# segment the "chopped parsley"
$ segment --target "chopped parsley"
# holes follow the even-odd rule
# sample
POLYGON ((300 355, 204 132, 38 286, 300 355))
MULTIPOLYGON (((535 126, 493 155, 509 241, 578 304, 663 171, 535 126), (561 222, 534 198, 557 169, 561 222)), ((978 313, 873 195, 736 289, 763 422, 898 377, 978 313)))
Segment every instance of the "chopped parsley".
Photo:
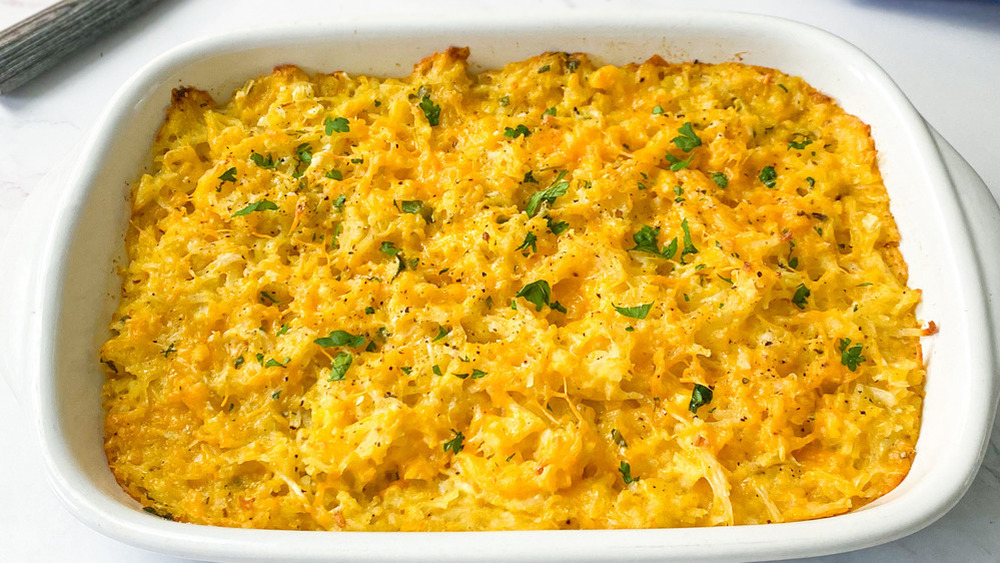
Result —
POLYGON ((421 200, 405 200, 400 202, 400 208, 403 213, 420 215, 427 222, 432 223, 433 208, 425 203, 421 200))
POLYGON ((657 105, 652 109, 652 114, 655 115, 659 115, 664 113, 664 109, 661 106, 657 105))
POLYGON ((646 318, 654 303, 652 302, 646 304, 642 304, 632 307, 620 307, 616 305, 613 305, 616 311, 623 316, 638 319, 644 319, 646 318))
POLYGON ((270 210, 277 210, 278 206, 274 203, 266 199, 263 199, 256 202, 249 204, 245 207, 233 213, 231 217, 245 216, 251 213, 256 212, 270 210))
POLYGON ((296 147, 296 156, 301 163, 307 163, 311 162, 312 154, 312 147, 307 143, 302 143, 296 147))
POLYGON ((337 330, 332 332, 326 337, 322 337, 314 340, 315 343, 323 347, 333 347, 342 346, 357 347, 365 344, 365 337, 361 335, 354 335, 342 330, 337 330))
POLYGON ((701 140, 693 130, 691 122, 686 122, 677 130, 680 134, 679 136, 672 139, 672 142, 679 148, 685 152, 689 152, 702 144, 701 140))
POLYGON ((341 211, 342 213, 344 205, 346 201, 346 197, 344 194, 340 194, 334 202, 334 205, 340 213, 341 211))
POLYGON ((234 360, 234 369, 239 369, 245 362, 244 356, 240 356, 234 360))
POLYGON ((565 314, 567 313, 567 311, 564 306, 563 306, 557 301, 552 303, 551 303, 550 307, 555 311, 565 314))
POLYGON ((629 250, 645 252, 649 253, 669 259, 673 257, 677 250, 678 242, 675 237, 662 251, 658 248, 657 239, 660 232, 660 228, 653 228, 647 225, 643 225, 638 232, 633 235, 633 240, 637 245, 629 250))
POLYGON ((623 480, 626 485, 636 482, 639 480, 637 477, 633 477, 631 473, 630 463, 623 461, 620 463, 619 472, 621 473, 623 480))
POLYGON ((169 357, 170 354, 175 352, 176 350, 175 345, 174 343, 170 343, 168 347, 160 353, 166 358, 169 357))
POLYGON ((538 183, 538 181, 533 177, 533 173, 529 170, 524 176, 522 181, 520 182, 523 183, 538 183))
POLYGON ((546 215, 545 219, 547 223, 547 227, 552 234, 558 235, 565 231, 569 226, 568 222, 555 221, 550 217, 546 215))
POLYGON ((445 452, 451 450, 455 454, 461 452, 464 447, 463 443, 464 441, 464 435, 459 431, 453 429, 454 437, 450 440, 446 441, 443 446, 445 452))
POLYGON ((400 368, 403 373, 408 375, 411 374, 412 370, 412 367, 406 366, 404 366, 400 368))
POLYGON ((537 213, 542 203, 548 203, 551 207, 557 198, 566 194, 569 186, 569 181, 563 179, 566 175, 568 171, 560 171, 554 182, 549 187, 534 194, 529 198, 525 211, 530 217, 534 217, 537 213))
POLYGON ((681 160, 674 156, 669 153, 665 155, 666 160, 672 163, 670 167, 670 171, 677 171, 681 170, 685 168, 689 165, 692 160, 694 155, 690 155, 687 159, 681 160))
POLYGON ((547 64, 538 69, 537 73, 539 74, 547 72, 551 69, 551 65, 547 64))
POLYGON ((274 367, 285 368, 290 361, 291 357, 287 357, 281 362, 280 362, 273 358, 268 359, 264 366, 265 367, 274 367))
POLYGON ((721 188, 725 189, 728 185, 728 178, 724 173, 720 172, 716 172, 711 175, 711 179, 721 188))
POLYGON ((547 109, 542 113, 543 116, 547 115, 552 116, 556 116, 556 109, 555 107, 551 107, 547 109))
POLYGON ((333 359, 331 366, 331 371, 328 381, 340 381, 344 380, 347 372, 353 361, 353 356, 347 352, 341 352, 333 359))
POLYGON ((235 183, 236 179, 235 177, 236 169, 235 167, 231 167, 217 178, 225 182, 231 182, 235 183))
POLYGON ((439 326, 439 330, 438 333, 432 341, 433 342, 439 341, 447 336, 452 330, 443 326, 439 326))
POLYGON ((683 241, 684 247, 681 254, 682 258, 689 254, 698 254, 698 249, 693 245, 690 232, 686 218, 681 223, 683 234, 683 241))
POLYGON ((509 95, 504 95, 499 99, 499 103, 500 105, 505 107, 509 105, 510 101, 509 95))
POLYGON ((806 300, 811 294, 810 290, 806 287, 804 283, 798 285, 792 298, 792 302, 800 309, 805 309, 806 304, 806 300))
POLYGON ((525 238, 522 244, 514 250, 519 250, 526 249, 530 248, 532 252, 537 252, 537 244, 536 246, 537 237, 532 233, 528 233, 525 238))
POLYGON ((275 336, 279 336, 284 334, 287 333, 290 327, 287 323, 286 323, 281 326, 275 336))
POLYGON ((611 429, 611 437, 615 444, 623 448, 629 447, 626 441, 617 429, 611 429))
POLYGON ((841 363, 853 372, 857 369, 858 365, 867 359, 862 354, 863 344, 857 343, 851 346, 851 339, 840 339, 838 348, 841 353, 841 363))
POLYGON ((470 374, 473 380, 482 378, 486 376, 487 372, 477 369, 473 369, 471 374, 467 373, 454 373, 455 376, 461 379, 465 379, 470 377, 470 374))
POLYGON ((349 122, 347 118, 342 117, 332 118, 328 116, 324 121, 324 126, 326 135, 332 135, 334 132, 345 133, 350 131, 349 122))
POLYGON ((264 291, 260 291, 259 294, 261 302, 268 301, 273 304, 277 304, 280 302, 268 292, 264 291))
POLYGON ((793 149, 801 150, 813 142, 813 141, 809 139, 805 139, 801 141, 789 141, 788 146, 789 149, 793 149))
POLYGON ((437 365, 433 365, 432 368, 432 372, 436 375, 441 376, 442 374, 441 368, 437 365))
POLYGON ((392 242, 388 241, 383 241, 380 247, 380 251, 390 256, 394 256, 402 250, 398 248, 392 242))
POLYGON ((713 395, 712 390, 708 387, 699 384, 695 384, 689 405, 689 409, 693 414, 697 414, 698 408, 711 402, 713 395))
POLYGON ((364 309, 365 314, 367 315, 371 315, 375 313, 375 309, 374 308, 369 306, 364 309))
POLYGON ((428 94, 424 94, 419 104, 420 109, 422 110, 430 125, 435 126, 439 125, 441 109, 439 105, 433 103, 428 94))
POLYGON ((549 305, 551 297, 551 289, 547 281, 543 280, 538 280, 524 286, 516 295, 516 297, 522 297, 529 302, 536 306, 536 311, 541 311, 543 305, 549 305))
POLYGON ((409 200, 401 202, 401 210, 405 213, 415 214, 419 212, 423 205, 423 202, 419 200, 409 200))
POLYGON ((531 135, 531 131, 523 124, 519 124, 514 128, 509 127, 505 127, 504 131, 503 136, 509 138, 516 138, 520 136, 527 137, 531 135))
POLYGON ((277 400, 280 396, 282 391, 280 388, 273 393, 272 394, 271 396, 273 400, 277 400))
POLYGON ((252 152, 249 158, 256 165, 261 168, 268 169, 272 169, 276 167, 276 164, 271 154, 269 153, 266 158, 262 155, 255 152, 252 152))
POLYGON ((768 166, 763 168, 759 175, 759 179, 763 184, 769 188, 775 188, 776 182, 777 174, 773 166, 768 166))
POLYGON ((334 169, 329 170, 331 171, 326 172, 325 177, 330 179, 337 180, 343 180, 343 175, 341 171, 334 169))

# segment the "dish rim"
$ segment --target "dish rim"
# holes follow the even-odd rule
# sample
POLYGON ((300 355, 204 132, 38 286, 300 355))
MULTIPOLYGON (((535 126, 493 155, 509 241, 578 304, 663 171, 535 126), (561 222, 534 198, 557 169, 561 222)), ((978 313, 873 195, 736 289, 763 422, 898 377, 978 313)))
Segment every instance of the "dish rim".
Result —
MULTIPOLYGON (((548 554, 554 558, 589 559, 612 556, 660 559, 664 548, 672 549, 671 556, 687 559, 742 557, 773 558, 855 549, 891 540, 929 524, 957 502, 975 475, 991 425, 965 438, 965 463, 955 463, 953 486, 939 489, 929 501, 904 495, 881 505, 822 520, 724 528, 629 530, 561 530, 555 543, 551 531, 398 533, 388 532, 338 532, 334 534, 271 530, 243 530, 159 521, 106 496, 95 498, 81 491, 81 476, 62 440, 53 381, 58 370, 54 354, 71 240, 85 202, 94 190, 99 158, 111 145, 112 136, 127 119, 130 108, 162 83, 162 77, 203 57, 226 51, 308 41, 333 34, 378 30, 383 33, 453 31, 471 23, 478 29, 496 30, 497 22, 476 18, 441 22, 413 21, 391 25, 380 22, 319 23, 308 29, 287 25, 228 33, 183 44, 148 63, 118 91, 95 126, 67 183, 70 187, 53 214, 52 230, 43 256, 38 298, 40 342, 29 361, 40 366, 30 398, 41 421, 40 431, 47 474, 55 490, 78 518, 104 534, 155 551, 205 558, 261 559, 293 557, 305 560, 329 557, 331 547, 339 548, 338 558, 382 556, 395 559, 438 559, 449 556, 438 552, 442 541, 459 542, 480 552, 491 549, 490 557, 539 556, 523 548, 543 543, 561 546, 563 551, 548 554), (371 539, 389 536, 373 551, 371 539), (295 554, 289 552, 286 541, 294 538, 295 554)), ((808 25, 768 16, 704 11, 657 13, 654 21, 698 23, 704 26, 720 19, 745 25, 765 23, 788 34, 805 34, 850 58, 880 80, 879 86, 897 105, 918 137, 915 141, 924 156, 935 156, 925 164, 937 183, 955 190, 922 119, 887 75, 872 60, 844 40, 808 25)), ((971 364, 992 368, 984 357, 992 357, 989 325, 984 314, 970 321, 970 353, 971 364)), ((594 29, 597 24, 614 26, 635 23, 636 17, 610 16, 602 11, 596 15, 559 16, 560 25, 594 29)), ((986 377, 981 401, 969 400, 974 412, 965 419, 990 421, 997 388, 992 377, 986 377)), ((971 278, 963 291, 968 302, 987 310, 981 280, 971 278)), ((537 20, 530 23, 505 21, 499 23, 518 32, 531 32, 541 27, 537 20)), ((949 215, 951 225, 964 224, 956 202, 941 211, 949 215)), ((971 248, 971 234, 966 226, 954 234, 960 247, 971 248)), ((979 262, 973 252, 955 258, 973 264, 979 262)), ((455 559, 469 555, 459 549, 455 559)))

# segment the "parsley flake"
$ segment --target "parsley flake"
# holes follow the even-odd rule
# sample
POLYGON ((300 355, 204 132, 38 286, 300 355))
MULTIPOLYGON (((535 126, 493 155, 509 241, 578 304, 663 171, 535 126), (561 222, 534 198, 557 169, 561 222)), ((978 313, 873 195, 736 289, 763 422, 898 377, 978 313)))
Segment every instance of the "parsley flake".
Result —
POLYGON ((503 132, 504 137, 511 138, 515 139, 520 136, 527 137, 531 135, 531 131, 523 124, 519 124, 514 128, 509 127, 505 127, 504 134, 503 132))
POLYGON ((532 233, 528 233, 525 238, 522 244, 514 250, 525 250, 530 247, 532 252, 537 252, 537 244, 536 246, 537 237, 532 233))
POLYGON ((543 116, 547 115, 552 116, 556 116, 556 108, 554 107, 550 107, 545 110, 542 114, 543 116))
POLYGON ((698 254, 698 249, 693 245, 690 232, 686 218, 681 223, 683 234, 683 239, 684 247, 681 254, 682 258, 689 254, 698 254))
POLYGON ((613 306, 618 313, 626 317, 638 319, 645 319, 655 302, 651 302, 646 304, 642 304, 632 307, 620 307, 614 304, 613 306))
POLYGON ((436 375, 441 376, 442 374, 441 368, 437 365, 433 365, 432 368, 432 372, 436 375))
POLYGON ((439 105, 433 103, 429 95, 428 94, 424 94, 419 104, 419 106, 431 126, 435 126, 439 125, 441 109, 439 105))
POLYGON ((854 372, 860 363, 867 359, 862 354, 863 344, 857 343, 851 347, 851 339, 844 339, 840 339, 838 348, 841 353, 841 361, 850 371, 854 372))
POLYGON ((225 182, 231 182, 235 183, 236 179, 235 177, 236 169, 235 167, 231 167, 217 178, 225 182))
POLYGON ((549 187, 534 194, 529 198, 525 211, 530 217, 534 217, 537 213, 542 203, 548 203, 551 207, 557 198, 566 194, 569 186, 569 181, 563 179, 566 175, 568 171, 561 171, 557 176, 554 182, 549 187))
POLYGON ((347 372, 353 361, 353 356, 347 352, 341 352, 333 359, 331 366, 331 371, 328 381, 340 381, 344 380, 347 372))
POLYGON ((332 135, 334 132, 345 133, 350 131, 349 122, 347 118, 342 117, 332 118, 328 116, 324 121, 324 126, 326 135, 332 135))
POLYGON ((687 159, 681 160, 674 156, 669 153, 665 155, 666 160, 672 163, 670 167, 670 171, 678 171, 683 169, 687 167, 693 159, 694 155, 690 155, 687 159))
POLYGON ((701 140, 693 130, 691 122, 686 122, 677 130, 680 134, 679 136, 672 139, 672 142, 679 148, 685 152, 689 152, 702 144, 701 140))
POLYGON ((331 171, 326 172, 325 177, 329 179, 338 180, 343 180, 343 175, 341 171, 334 169, 329 170, 331 171))
POLYGON ((664 113, 664 109, 661 106, 657 105, 652 110, 652 114, 655 115, 659 115, 664 113))
POLYGON ((721 188, 724 189, 728 186, 728 178, 724 173, 720 172, 716 172, 711 175, 712 180, 721 188))
POLYGON ((557 236, 566 230, 569 226, 569 222, 554 221, 550 216, 546 216, 547 227, 550 232, 557 236))
POLYGON ((290 357, 286 357, 282 362, 280 362, 273 358, 268 359, 264 366, 265 367, 274 367, 285 368, 290 361, 290 357))
POLYGON ((633 477, 631 473, 630 463, 623 461, 620 463, 619 472, 621 473, 623 480, 626 485, 636 482, 639 480, 637 477, 633 477))
POLYGON ((813 142, 811 139, 805 139, 801 141, 789 141, 788 146, 789 149, 794 149, 801 150, 813 142))
POLYGON ((769 188, 775 188, 776 182, 777 174, 773 166, 768 166, 763 168, 759 175, 759 179, 763 184, 769 188))
POLYGON ((543 280, 538 280, 524 286, 516 295, 516 297, 522 297, 536 306, 536 311, 541 311, 543 305, 549 305, 551 297, 551 289, 547 281, 543 280))
POLYGON ((804 283, 798 285, 792 298, 792 302, 800 309, 805 309, 806 304, 806 300, 811 294, 810 290, 806 287, 804 283))
POLYGON ((457 454, 463 450, 464 435, 459 431, 453 429, 454 437, 450 440, 446 441, 443 446, 445 452, 451 450, 455 454, 457 454))
POLYGON ((335 347, 342 346, 357 347, 365 344, 365 338, 361 335, 354 335, 342 330, 337 330, 332 332, 326 337, 322 337, 314 340, 315 343, 323 347, 335 347))
POLYGON ((276 204, 266 199, 265 199, 249 204, 245 207, 233 213, 231 217, 245 216, 254 212, 279 209, 276 204))
POLYGON ((452 330, 443 326, 439 326, 439 330, 437 336, 431 341, 434 342, 439 341, 447 336, 452 330))
POLYGON ((380 251, 390 256, 394 256, 402 250, 398 248, 392 242, 388 241, 381 242, 380 251))
POLYGON ((269 153, 266 158, 262 155, 255 152, 252 152, 249 158, 256 165, 261 168, 268 169, 272 169, 276 167, 276 164, 271 154, 269 153))
POLYGON ((711 402, 713 395, 712 390, 708 387, 699 384, 695 384, 689 405, 689 409, 693 414, 697 414, 698 408, 711 402))
POLYGON ((611 429, 611 437, 615 444, 623 448, 629 447, 626 441, 617 429, 611 429))

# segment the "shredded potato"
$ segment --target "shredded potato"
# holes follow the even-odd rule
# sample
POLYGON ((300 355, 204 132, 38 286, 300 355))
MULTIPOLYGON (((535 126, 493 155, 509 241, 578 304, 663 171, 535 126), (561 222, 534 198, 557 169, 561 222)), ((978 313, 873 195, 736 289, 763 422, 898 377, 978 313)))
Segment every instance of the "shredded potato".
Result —
POLYGON ((868 127, 797 77, 742 64, 668 64, 657 56, 642 64, 601 66, 583 54, 550 53, 475 75, 467 70, 468 49, 452 49, 422 60, 408 78, 386 79, 337 73, 311 76, 289 65, 249 82, 222 105, 196 89, 178 89, 153 146, 153 169, 135 185, 120 303, 100 358, 105 364, 106 454, 120 486, 152 512, 183 522, 254 528, 349 530, 459 530, 711 526, 793 521, 839 514, 867 504, 897 486, 909 471, 919 428, 924 372, 915 309, 921 293, 906 286, 906 270, 868 127))

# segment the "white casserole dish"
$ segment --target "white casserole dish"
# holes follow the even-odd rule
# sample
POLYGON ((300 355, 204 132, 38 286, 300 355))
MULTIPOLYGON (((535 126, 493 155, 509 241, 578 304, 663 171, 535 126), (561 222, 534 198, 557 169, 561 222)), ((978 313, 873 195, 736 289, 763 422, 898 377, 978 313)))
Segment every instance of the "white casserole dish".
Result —
POLYGON ((372 559, 444 560, 753 559, 771 559, 846 551, 889 541, 925 527, 953 506, 972 482, 986 447, 997 400, 997 285, 1000 280, 1000 257, 988 250, 1000 237, 1000 214, 990 192, 954 151, 934 136, 901 92, 875 63, 845 41, 805 25, 767 17, 725 13, 672 11, 637 14, 595 13, 512 19, 389 22, 367 21, 245 31, 181 46, 152 62, 122 87, 91 134, 68 178, 49 193, 35 194, 14 225, 0 256, 9 271, 0 281, 0 293, 18 305, 0 327, 0 368, 37 421, 50 484, 78 518, 102 533, 147 549, 197 559, 243 561, 280 560, 313 561, 372 559), (910 267, 910 285, 925 291, 918 318, 936 321, 941 333, 924 341, 928 370, 923 426, 912 471, 895 491, 857 512, 821 520, 785 524, 695 529, 430 533, 335 533, 229 529, 169 522, 145 513, 114 481, 104 459, 100 389, 104 377, 96 355, 118 296, 117 265, 124 255, 123 236, 129 210, 129 187, 148 160, 148 149, 175 86, 194 85, 223 100, 237 86, 279 64, 294 63, 310 71, 343 71, 402 76, 422 57, 453 45, 470 46, 473 67, 488 68, 550 50, 587 51, 610 63, 641 61, 656 53, 669 60, 738 61, 777 68, 802 77, 870 125, 902 238, 902 251, 910 267))

